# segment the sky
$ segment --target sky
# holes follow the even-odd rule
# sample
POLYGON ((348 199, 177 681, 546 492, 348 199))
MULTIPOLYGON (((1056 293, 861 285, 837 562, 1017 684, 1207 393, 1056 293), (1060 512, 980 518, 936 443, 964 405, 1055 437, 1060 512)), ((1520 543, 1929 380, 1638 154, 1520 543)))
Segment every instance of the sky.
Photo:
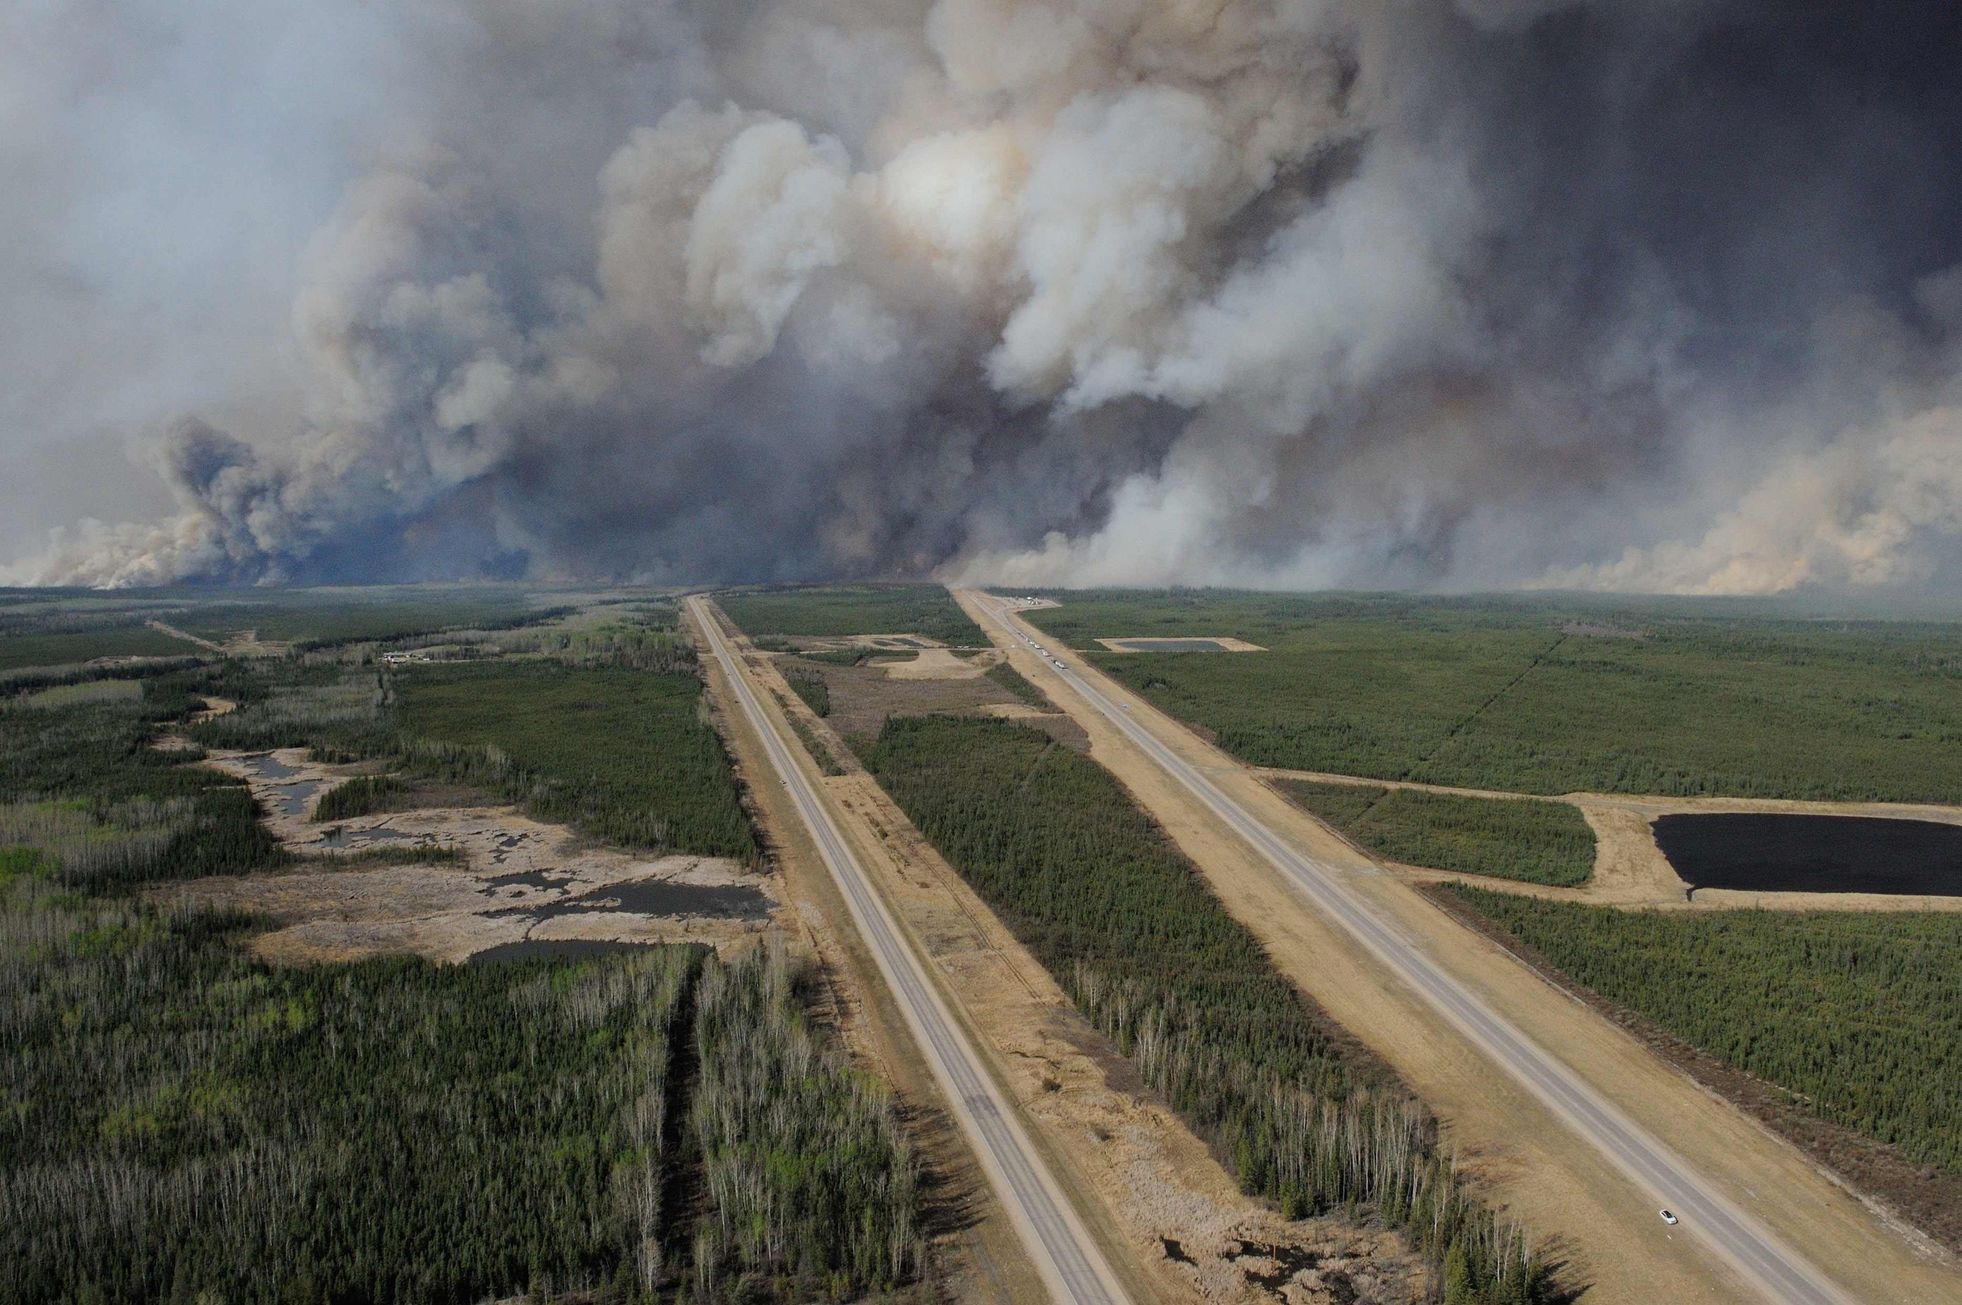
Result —
POLYGON ((0 579, 22 584, 307 583, 484 577, 690 581, 917 575, 1006 584, 1194 584, 1731 593, 1952 594, 1962 557, 1962 78, 1962 10, 1938 0, 1272 0, 754 0, 748 4, 581 0, 323 0, 300 8, 213 0, 23 0, 0 23, 0 579))

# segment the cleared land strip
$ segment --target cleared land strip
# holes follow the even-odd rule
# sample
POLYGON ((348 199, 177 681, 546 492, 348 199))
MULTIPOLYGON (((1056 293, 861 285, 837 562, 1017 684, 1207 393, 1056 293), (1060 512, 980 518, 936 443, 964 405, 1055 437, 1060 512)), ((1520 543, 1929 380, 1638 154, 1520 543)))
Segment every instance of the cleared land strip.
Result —
POLYGON ((842 837, 817 791, 797 764, 759 701, 739 660, 731 653, 707 600, 693 596, 688 603, 709 646, 732 686, 745 715, 764 742, 772 764, 811 833, 881 971, 1004 1206, 1008 1209, 1055 1300, 1115 1305, 1127 1299, 1114 1274, 1072 1208, 963 1033, 842 837))
POLYGON ((157 619, 150 619, 145 622, 146 626, 168 636, 191 643, 209 651, 221 653, 225 651, 222 645, 197 635, 188 632, 157 619))
MULTIPOLYGON (((1078 704, 1089 708, 1232 832, 1414 992, 1489 1061, 1495 1062, 1649 1197, 1683 1215, 1682 1230, 1700 1238, 1749 1283, 1771 1299, 1810 1302, 1844 1301, 1852 1297, 1762 1222, 1746 1212, 1574 1069, 1546 1052, 1465 983, 1430 958, 1421 946, 1333 867, 1306 856, 1272 832, 1262 820, 1141 724, 1132 701, 1113 701, 1097 678, 1041 659, 1041 673, 1067 687, 1078 704)), ((967 595, 971 605, 1006 633, 1010 649, 1041 638, 984 596, 967 595)))

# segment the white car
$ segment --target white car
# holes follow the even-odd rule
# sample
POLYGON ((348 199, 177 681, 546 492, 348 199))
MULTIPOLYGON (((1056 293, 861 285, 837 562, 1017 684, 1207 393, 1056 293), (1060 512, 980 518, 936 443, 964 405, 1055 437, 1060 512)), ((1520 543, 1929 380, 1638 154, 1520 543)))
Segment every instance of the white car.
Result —
POLYGON ((1667 1208, 1659 1210, 1660 1217, 1667 1225, 1674 1226, 1678 1225, 1680 1218, 1667 1208))
POLYGON ((1059 660, 1054 662, 1055 667, 1060 670, 1064 670, 1068 669, 1067 664, 1059 660))

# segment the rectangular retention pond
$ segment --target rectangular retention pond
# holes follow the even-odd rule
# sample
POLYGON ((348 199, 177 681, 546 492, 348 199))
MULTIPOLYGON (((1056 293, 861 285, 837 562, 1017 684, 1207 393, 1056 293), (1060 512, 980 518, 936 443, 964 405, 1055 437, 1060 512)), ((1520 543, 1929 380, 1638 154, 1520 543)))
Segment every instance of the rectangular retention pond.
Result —
POLYGON ((1106 645, 1120 651, 1169 653, 1184 652, 1224 652, 1233 650, 1218 639, 1203 637, 1185 638, 1132 638, 1103 640, 1106 645))
POLYGON ((1868 817, 1742 813, 1665 815, 1652 822, 1656 843, 1679 876, 1692 887, 1766 892, 1861 893, 1923 895, 1962 895, 1962 826, 1932 821, 1868 817))

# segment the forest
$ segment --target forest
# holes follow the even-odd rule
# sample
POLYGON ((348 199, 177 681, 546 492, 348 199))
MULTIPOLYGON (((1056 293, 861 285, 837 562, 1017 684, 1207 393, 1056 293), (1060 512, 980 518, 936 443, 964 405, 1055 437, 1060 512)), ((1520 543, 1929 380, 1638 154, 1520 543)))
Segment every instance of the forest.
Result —
POLYGON ((833 637, 878 634, 914 634, 956 647, 988 647, 988 639, 942 586, 923 585, 833 585, 734 590, 718 593, 715 600, 733 622, 755 640, 776 636, 833 637))
MULTIPOLYGON (((701 682, 692 669, 636 669, 605 654, 592 661, 528 658, 414 666, 392 672, 382 668, 283 661, 237 665, 226 696, 242 703, 238 711, 191 726, 189 734, 207 747, 256 749, 305 745, 342 760, 380 759, 426 778, 476 785, 516 802, 541 819, 564 821, 584 833, 638 849, 755 859, 757 847, 720 739, 708 721, 701 682)), ((617 655, 673 662, 666 651, 617 655)))
POLYGON ((1688 600, 1584 601, 1569 596, 1435 599, 1388 595, 1264 595, 1214 591, 1065 593, 1062 606, 1031 611, 1028 619, 1176 717, 1212 731, 1220 746, 1254 765, 1544 794, 1586 791, 1893 801, 1962 802, 1962 660, 1955 625, 1900 621, 1825 621, 1765 607, 1688 600), (1095 647, 1096 637, 1235 636, 1269 649, 1261 653, 1109 653, 1095 647))
POLYGON ((822 672, 814 668, 803 668, 793 665, 786 665, 781 668, 787 684, 810 708, 820 718, 829 716, 831 707, 830 690, 822 672))
POLYGON ((1962 914, 1750 911, 1671 912, 1631 911, 1531 898, 1455 884, 1448 890, 1574 980, 1614 1004, 1636 1011, 1694 1046, 1785 1091, 1796 1105, 1962 1177, 1962 914))
POLYGON ((988 678, 1001 687, 1013 694, 1025 704, 1043 710, 1052 710, 1052 705, 1040 689, 1019 672, 1008 662, 1004 660, 989 668, 986 673, 988 678))
POLYGON ((404 796, 409 788, 399 776, 388 774, 356 776, 338 784, 321 794, 310 819, 318 823, 333 823, 388 810, 404 796))
POLYGON ((264 590, 245 598, 193 589, 130 590, 108 595, 91 591, 0 591, 17 601, 0 603, 0 669, 69 666, 104 657, 168 657, 201 652, 195 638, 219 644, 250 631, 257 639, 301 651, 364 642, 408 640, 443 630, 495 631, 547 622, 576 609, 550 605, 550 597, 515 586, 421 586, 411 587, 264 590), (186 633, 186 639, 148 625, 153 619, 186 633))
MULTIPOLYGON (((134 891, 169 879, 270 870, 294 859, 268 836, 246 788, 151 743, 166 728, 221 744, 315 743, 329 752, 378 746, 411 771, 449 769, 638 844, 750 855, 750 832, 690 669, 631 670, 653 653, 644 646, 580 647, 581 661, 416 665, 401 676, 321 653, 71 674, 0 700, 0 1102, 0 1260, 8 1264, 6 1299, 35 1302, 220 1300, 470 1302, 528 1292, 533 1299, 803 1302, 932 1295, 917 1164, 886 1090, 851 1067, 806 1013, 808 978, 771 950, 720 961, 697 946, 652 946, 619 955, 455 967, 398 957, 302 968, 270 967, 245 948, 260 922, 234 913, 177 907, 134 891), (241 703, 232 715, 189 723, 205 695, 241 703)), ((353 808, 388 803, 401 792, 391 776, 338 789, 353 808)))
POLYGON ((641 671, 611 666, 567 666, 552 662, 499 662, 476 666, 420 667, 397 677, 400 727, 407 734, 456 749, 455 754, 427 748, 414 764, 443 778, 481 783, 498 769, 509 769, 498 786, 541 819, 562 820, 591 835, 631 847, 727 856, 753 861, 759 853, 720 739, 707 720, 700 680, 693 673, 641 671))
POLYGON ((1081 1011, 1136 1063, 1149 1084, 1186 1118, 1249 1192, 1269 1198, 1291 1217, 1363 1205, 1403 1232, 1441 1266, 1449 1300, 1513 1302, 1552 1298, 1547 1273, 1520 1238, 1469 1193, 1437 1147, 1435 1123, 1385 1068, 1349 1048, 1211 893, 1198 873, 1100 766, 1031 728, 1003 719, 937 715, 890 718, 866 753, 868 767, 913 822, 1051 972, 1081 1011))
POLYGON ((1285 779, 1276 781, 1277 789, 1345 836, 1372 852, 1405 864, 1555 886, 1577 886, 1591 877, 1596 839, 1580 810, 1565 803, 1530 799, 1485 798, 1380 786, 1285 779))
POLYGON ((915 1166, 892 1106, 880 1088, 845 1066, 807 1023, 781 959, 759 952, 725 965, 694 946, 654 946, 607 958, 456 967, 398 958, 310 968, 268 968, 236 946, 247 919, 53 896, 28 873, 0 885, 0 1084, 15 1107, 0 1117, 0 1247, 17 1301, 230 1300, 468 1302, 522 1290, 643 1301, 659 1286, 690 1300, 843 1300, 917 1281, 925 1258, 915 1166))

